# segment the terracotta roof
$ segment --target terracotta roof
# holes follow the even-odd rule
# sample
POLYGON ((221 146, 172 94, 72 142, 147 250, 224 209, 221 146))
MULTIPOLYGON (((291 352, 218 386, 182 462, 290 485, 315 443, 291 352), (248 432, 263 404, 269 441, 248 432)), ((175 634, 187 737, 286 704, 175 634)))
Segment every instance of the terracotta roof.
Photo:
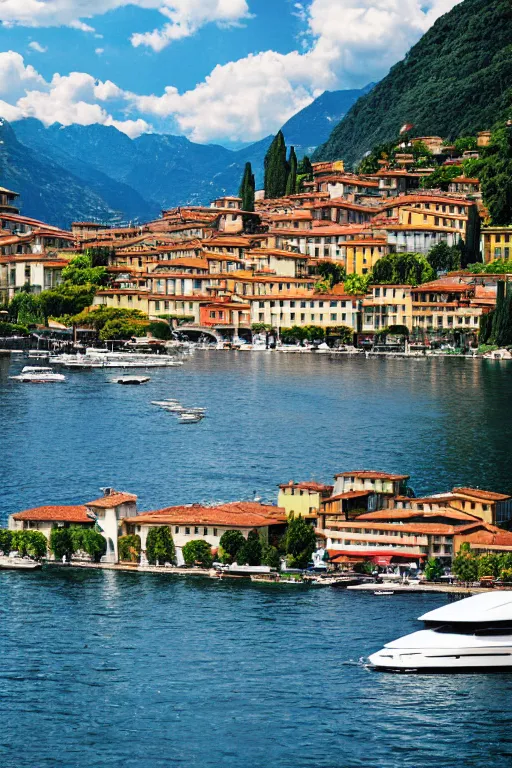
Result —
POLYGON ((474 498, 479 499, 493 501, 504 501, 510 499, 511 495, 493 492, 480 489, 475 489, 467 487, 459 487, 453 489, 453 493, 458 493, 474 497, 474 498))
POLYGON ((125 503, 137 501, 137 497, 136 495, 123 492, 114 491, 113 493, 101 497, 91 502, 87 502, 87 506, 109 509, 125 503))
POLYGON ((385 509, 372 512, 366 513, 357 517, 357 520, 365 521, 394 520, 406 520, 412 518, 420 518, 427 521, 430 518, 436 518, 443 517, 470 523, 480 521, 480 518, 450 507, 444 507, 438 510, 426 511, 415 509, 385 509))
POLYGON ((410 475, 405 475, 391 474, 383 472, 370 470, 355 470, 353 471, 343 472, 335 475, 335 477, 350 477, 352 476, 365 479, 375 479, 402 480, 409 479, 410 475))
POLYGON ((349 499, 361 497, 365 497, 370 495, 371 491, 350 491, 330 497, 324 500, 324 502, 329 502, 337 500, 349 499))
POLYGON ((304 481, 296 483, 297 482, 290 481, 289 483, 281 484, 277 487, 284 489, 285 488, 294 488, 315 491, 321 492, 326 491, 332 492, 333 486, 313 481, 304 481))
POLYGON ((232 502, 211 507, 203 506, 199 504, 175 506, 143 513, 135 517, 125 519, 131 524, 169 524, 212 525, 251 528, 263 527, 286 522, 286 517, 284 509, 276 506, 264 505, 257 502, 232 502))
POLYGON ((71 522, 82 523, 87 522, 92 523, 91 518, 87 514, 87 508, 83 505, 72 505, 68 506, 64 505, 50 505, 29 509, 12 515, 13 519, 17 520, 71 522))

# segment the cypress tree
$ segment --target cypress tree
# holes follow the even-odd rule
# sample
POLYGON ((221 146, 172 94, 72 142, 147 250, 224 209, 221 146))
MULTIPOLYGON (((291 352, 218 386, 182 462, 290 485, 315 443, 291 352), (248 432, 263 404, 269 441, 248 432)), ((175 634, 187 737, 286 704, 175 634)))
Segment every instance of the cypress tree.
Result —
POLYGON ((250 212, 254 212, 255 190, 255 178, 252 169, 251 163, 247 162, 245 166, 244 172, 240 186, 239 195, 242 199, 242 210, 250 212))
POLYGON ((272 142, 265 157, 264 164, 264 176, 265 198, 270 199, 281 197, 285 195, 288 172, 288 165, 286 159, 286 147, 284 137, 282 131, 279 131, 272 142))
POLYGON ((295 151, 293 145, 290 149, 288 164, 289 169, 288 176, 286 184, 286 195, 291 195, 296 194, 297 188, 297 159, 295 151))

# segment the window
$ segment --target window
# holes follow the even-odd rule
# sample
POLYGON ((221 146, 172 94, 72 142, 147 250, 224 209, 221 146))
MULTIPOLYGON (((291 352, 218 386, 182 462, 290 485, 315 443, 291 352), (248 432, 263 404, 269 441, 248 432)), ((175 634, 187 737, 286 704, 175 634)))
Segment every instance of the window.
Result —
POLYGON ((160 309, 160 301, 156 301, 155 304, 155 311, 159 311, 160 309))
POLYGON ((213 536, 216 537, 218 536, 218 530, 219 529, 215 528, 213 530, 213 536))
POLYGON ((208 535, 208 529, 209 528, 205 527, 203 529, 203 535, 206 536, 208 535))
POLYGON ((180 530, 180 527, 179 526, 175 526, 175 534, 179 534, 180 530))
POLYGON ((290 308, 295 308, 296 304, 296 302, 294 301, 290 301, 290 308))
POLYGON ((195 535, 199 534, 199 527, 195 527, 194 529, 194 533, 195 535))
POLYGON ((337 317, 336 313, 331 313, 330 316, 330 320, 332 321, 336 321, 337 317))
POLYGON ((185 527, 185 535, 190 535, 190 529, 189 527, 185 527))
POLYGON ((216 316, 216 312, 211 310, 209 314, 210 318, 215 318, 216 316))
POLYGON ((303 308, 307 307, 306 306, 306 302, 305 301, 301 301, 300 303, 300 307, 303 308))
POLYGON ((330 303, 330 307, 332 308, 336 308, 337 306, 337 301, 333 300, 331 300, 330 303))

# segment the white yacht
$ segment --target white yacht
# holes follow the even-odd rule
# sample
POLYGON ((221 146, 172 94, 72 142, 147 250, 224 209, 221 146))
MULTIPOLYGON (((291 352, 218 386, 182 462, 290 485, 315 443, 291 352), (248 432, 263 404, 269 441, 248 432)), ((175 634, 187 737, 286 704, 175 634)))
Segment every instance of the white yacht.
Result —
POLYGON ((14 380, 30 383, 37 383, 60 382, 65 381, 65 376, 54 372, 51 368, 34 366, 25 366, 19 375, 9 377, 14 380))
POLYGON ((386 644, 384 648, 369 657, 370 664, 377 670, 400 672, 480 672, 499 671, 512 672, 512 591, 498 591, 476 595, 444 606, 422 615, 419 620, 425 622, 425 628, 386 644))

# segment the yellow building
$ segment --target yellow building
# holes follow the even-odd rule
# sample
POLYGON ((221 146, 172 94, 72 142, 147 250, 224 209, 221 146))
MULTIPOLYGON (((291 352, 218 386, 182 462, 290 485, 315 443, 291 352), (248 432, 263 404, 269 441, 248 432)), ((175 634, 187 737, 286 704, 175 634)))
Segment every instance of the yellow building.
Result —
POLYGON ((366 275, 371 271, 379 259, 388 254, 388 247, 385 239, 367 238, 351 240, 341 243, 339 247, 341 255, 341 260, 344 264, 345 268, 347 274, 351 274, 366 275))
POLYGON ((485 263, 489 263, 500 259, 506 261, 510 260, 512 255, 512 226, 489 226, 482 229, 482 235, 484 259, 485 263))
POLYGON ((330 497, 333 489, 333 485, 328 485, 312 481, 295 483, 294 480, 279 486, 278 503, 278 507, 283 508, 288 518, 291 514, 297 517, 317 518, 321 503, 325 499, 330 497))

